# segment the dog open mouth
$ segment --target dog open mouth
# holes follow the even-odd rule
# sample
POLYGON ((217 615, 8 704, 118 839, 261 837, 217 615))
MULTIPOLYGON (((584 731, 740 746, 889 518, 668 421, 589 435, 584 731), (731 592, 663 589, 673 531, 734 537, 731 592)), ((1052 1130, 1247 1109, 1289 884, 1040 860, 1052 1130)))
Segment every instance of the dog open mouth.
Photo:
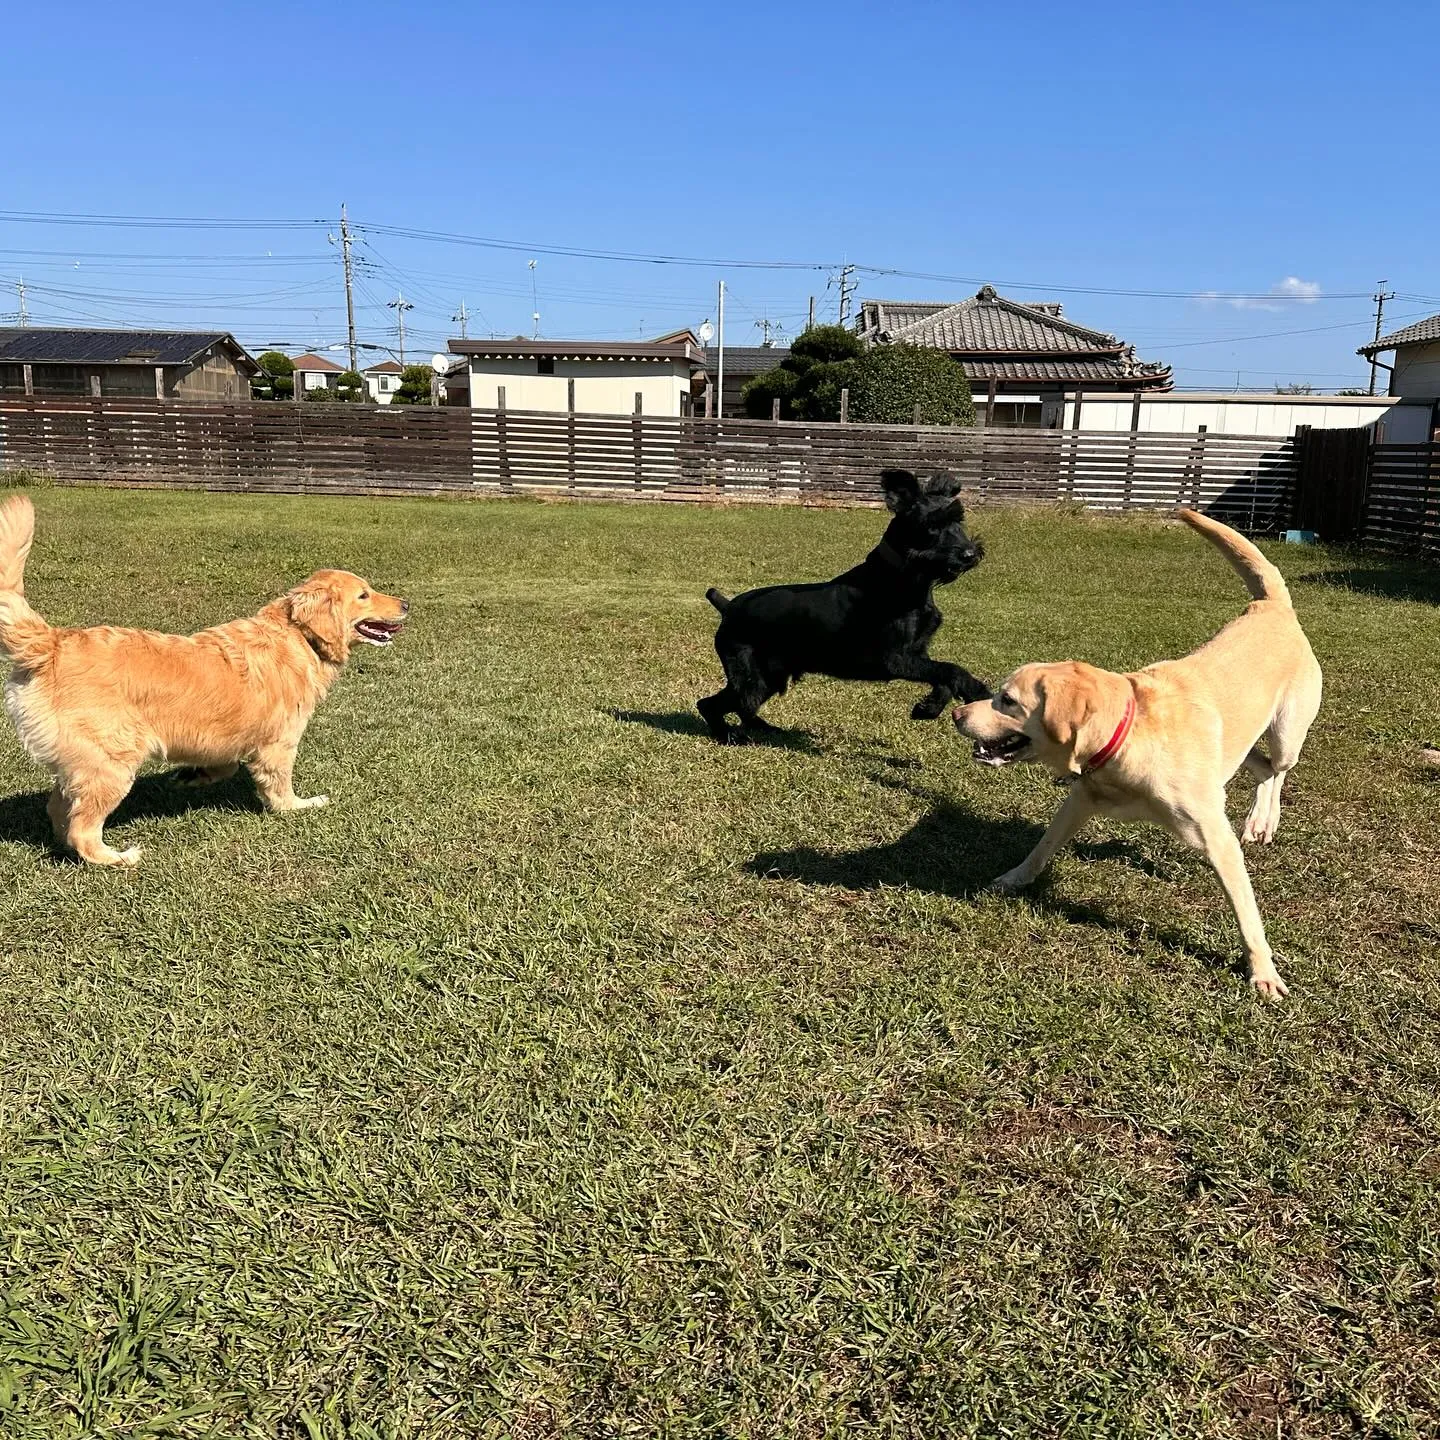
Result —
POLYGON ((391 622, 378 619, 368 618, 356 622, 354 627, 357 637, 367 643, 382 646, 390 645, 401 629, 403 622, 391 622))
POLYGON ((998 740, 988 741, 975 741, 972 754, 975 761, 982 764, 999 767, 1011 764, 1018 760, 1030 744, 1029 737, 1022 733, 1014 733, 998 740))

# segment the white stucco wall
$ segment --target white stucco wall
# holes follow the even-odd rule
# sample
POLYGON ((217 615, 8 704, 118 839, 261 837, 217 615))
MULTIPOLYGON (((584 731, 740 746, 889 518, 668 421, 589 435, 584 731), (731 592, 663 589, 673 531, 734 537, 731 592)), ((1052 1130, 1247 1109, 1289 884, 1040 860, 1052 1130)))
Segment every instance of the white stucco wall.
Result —
POLYGON ((578 413, 632 415, 635 411, 635 398, 638 391, 644 415, 678 417, 681 413, 681 397, 690 391, 690 365, 684 361, 584 360, 555 359, 553 375, 539 375, 535 358, 506 360, 472 357, 470 367, 470 405, 479 408, 497 408, 499 387, 504 386, 506 408, 513 410, 532 410, 564 413, 568 408, 568 381, 575 379, 575 408, 578 413))
POLYGON ((1394 368, 1390 388, 1393 395, 1402 397, 1429 400, 1440 398, 1440 341, 1428 344, 1402 347, 1393 353, 1394 368))
MULTIPOLYGON (((1197 393, 1142 397, 1138 427, 1145 432, 1191 432, 1203 424, 1211 434, 1277 436, 1288 435, 1304 424, 1316 428, 1342 428, 1378 425, 1377 440, 1390 443, 1422 443, 1429 438, 1431 404, 1404 404, 1395 396, 1356 397, 1207 394, 1197 393)), ((1085 397, 1079 422, 1084 430, 1130 431, 1133 401, 1127 397, 1085 397)), ((1074 399, 1065 402, 1063 424, 1067 428, 1074 424, 1074 399)))

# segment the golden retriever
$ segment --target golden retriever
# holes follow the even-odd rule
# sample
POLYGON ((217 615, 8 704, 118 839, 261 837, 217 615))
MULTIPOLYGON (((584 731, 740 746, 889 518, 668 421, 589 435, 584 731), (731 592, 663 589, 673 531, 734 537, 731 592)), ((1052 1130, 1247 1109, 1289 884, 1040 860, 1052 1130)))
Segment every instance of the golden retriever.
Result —
POLYGON ((1077 662, 1026 665, 1007 677, 994 698, 954 709, 959 731, 975 742, 975 759, 993 766, 1036 760, 1070 785, 1069 794, 1048 830, 1025 861, 993 882, 1006 892, 1032 883, 1088 819, 1095 814, 1157 822, 1205 855, 1221 880, 1243 936, 1251 983, 1262 996, 1278 1000, 1288 992, 1273 962, 1241 850, 1226 816, 1225 786, 1242 763, 1259 781, 1243 839, 1269 844, 1277 831, 1283 778, 1295 764, 1320 704, 1321 670, 1300 627, 1283 577, 1259 550, 1234 530, 1192 511, 1182 510, 1179 517, 1215 543, 1245 581, 1254 599, 1241 615, 1194 654, 1122 675, 1077 662), (1263 736, 1269 757, 1256 747, 1263 736))
POLYGON ((191 778, 203 784, 223 780, 246 764, 268 809, 277 812, 324 806, 328 797, 297 798, 291 785, 296 750, 315 707, 338 675, 355 641, 388 646, 409 609, 407 601, 376 592, 364 579, 345 571, 321 570, 250 617, 184 637, 116 627, 53 628, 32 609, 23 595, 24 564, 33 540, 34 514, 30 499, 15 495, 0 508, 0 645, 14 663, 4 699, 26 753, 56 776, 47 808, 57 841, 94 864, 134 866, 141 850, 115 851, 103 839, 104 822, 128 792, 141 765, 150 758, 170 759, 192 767, 191 778))

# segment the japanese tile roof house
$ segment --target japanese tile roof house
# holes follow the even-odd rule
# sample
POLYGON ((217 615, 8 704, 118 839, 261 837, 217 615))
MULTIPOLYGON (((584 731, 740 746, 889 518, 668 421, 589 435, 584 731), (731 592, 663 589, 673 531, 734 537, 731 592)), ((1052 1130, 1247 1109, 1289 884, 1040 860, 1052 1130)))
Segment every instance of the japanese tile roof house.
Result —
POLYGON ((249 400, 252 378, 260 372, 258 362, 227 332, 114 330, 28 327, 0 330, 0 392, 9 393, 122 396, 203 401, 249 400))
POLYGON ((1168 365, 1136 359, 1134 348, 1113 335, 1076 324, 1065 317, 1058 302, 1021 303, 1002 296, 986 284, 971 298, 952 304, 874 300, 863 300, 857 330, 868 345, 908 344, 945 350, 963 366, 974 390, 978 413, 989 407, 993 423, 1052 427, 1060 424, 1066 394, 1109 395, 1169 390, 1174 382, 1168 365))

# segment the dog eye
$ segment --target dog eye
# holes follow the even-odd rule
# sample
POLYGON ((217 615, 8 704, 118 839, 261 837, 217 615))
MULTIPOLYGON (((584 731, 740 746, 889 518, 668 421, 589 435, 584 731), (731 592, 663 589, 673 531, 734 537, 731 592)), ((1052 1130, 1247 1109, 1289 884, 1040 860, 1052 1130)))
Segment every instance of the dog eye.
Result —
POLYGON ((369 591, 363 591, 359 593, 358 599, 363 601, 369 598, 369 591))

